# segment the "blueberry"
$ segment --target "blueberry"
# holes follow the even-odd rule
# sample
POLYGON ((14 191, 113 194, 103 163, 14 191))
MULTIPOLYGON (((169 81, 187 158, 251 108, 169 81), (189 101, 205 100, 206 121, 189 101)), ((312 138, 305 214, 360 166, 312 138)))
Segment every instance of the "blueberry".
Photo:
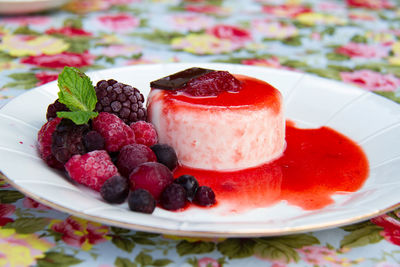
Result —
POLYGON ((144 189, 137 189, 133 191, 132 190, 128 197, 128 203, 130 210, 143 213, 151 214, 154 210, 156 206, 156 202, 154 198, 150 193, 150 192, 144 189))
POLYGON ((83 142, 85 146, 87 152, 88 152, 96 150, 103 150, 105 146, 105 142, 103 136, 102 138, 101 134, 96 131, 92 131, 94 130, 87 132, 83 137, 83 142))
POLYGON ((160 200, 162 207, 168 210, 177 210, 182 208, 185 207, 186 203, 186 191, 181 185, 174 183, 172 183, 165 188, 161 195, 160 200))
POLYGON ((187 200, 192 201, 195 195, 196 191, 199 186, 199 184, 195 177, 191 175, 183 175, 174 180, 174 183, 180 184, 186 191, 187 200))
POLYGON ((176 153, 174 149, 170 146, 166 144, 156 144, 150 147, 152 149, 156 156, 158 162, 163 164, 169 168, 170 170, 174 170, 178 164, 178 161, 176 153))
POLYGON ((110 203, 115 203, 119 204, 124 202, 126 199, 128 195, 129 191, 129 183, 128 179, 118 175, 116 175, 106 180, 102 186, 100 190, 100 193, 104 200, 110 203))
POLYGON ((197 190, 195 195, 194 202, 199 205, 202 206, 208 206, 212 205, 216 203, 215 196, 215 194, 211 188, 207 186, 199 186, 197 190))

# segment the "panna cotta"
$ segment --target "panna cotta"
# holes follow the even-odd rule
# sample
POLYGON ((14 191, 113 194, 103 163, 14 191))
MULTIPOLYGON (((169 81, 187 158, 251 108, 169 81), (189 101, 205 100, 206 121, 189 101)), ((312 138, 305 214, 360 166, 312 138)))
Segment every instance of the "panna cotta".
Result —
POLYGON ((266 82, 253 78, 241 75, 232 75, 226 72, 208 70, 197 68, 193 68, 161 79, 151 83, 151 91, 147 100, 148 119, 156 128, 160 143, 164 143, 174 147, 181 165, 192 168, 209 170, 226 171, 245 169, 269 162, 281 156, 285 148, 285 122, 282 96, 279 91, 266 82), (200 87, 201 94, 196 92, 196 86, 200 87), (217 90, 213 91, 214 86, 217 90), (162 86, 166 84, 170 86, 162 86))

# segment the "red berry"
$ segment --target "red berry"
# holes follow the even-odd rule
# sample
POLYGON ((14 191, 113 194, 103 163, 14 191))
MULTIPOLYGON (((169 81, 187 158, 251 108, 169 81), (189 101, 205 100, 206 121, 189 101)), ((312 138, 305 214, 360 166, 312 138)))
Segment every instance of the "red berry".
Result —
POLYGON ((210 206, 216 203, 215 194, 211 188, 207 186, 199 186, 197 190, 195 195, 194 202, 199 205, 202 206, 210 206))
POLYGON ((214 71, 205 74, 201 76, 195 78, 191 80, 183 87, 178 90, 186 93, 193 96, 216 96, 223 92, 238 92, 241 88, 241 82, 228 72, 226 71, 214 71))
POLYGON ((131 172, 138 166, 143 163, 148 162, 156 162, 157 160, 156 156, 152 150, 148 147, 144 145, 140 144, 131 144, 123 147, 120 152, 116 164, 119 171, 123 176, 128 177, 131 172))
POLYGON ((135 135, 132 129, 119 118, 115 115, 110 113, 105 112, 101 112, 93 121, 93 129, 100 133, 103 137, 105 141, 105 146, 106 150, 110 152, 114 152, 119 151, 122 147, 126 145, 135 143, 135 135))
POLYGON ((55 118, 45 123, 41 128, 38 133, 38 148, 40 156, 46 163, 48 166, 59 169, 63 169, 64 167, 63 163, 59 162, 54 156, 52 153, 51 149, 52 145, 52 135, 56 129, 57 125, 61 122, 61 118, 55 118))
POLYGON ((194 67, 195 68, 190 68, 149 83, 152 88, 167 90, 177 90, 193 96, 216 96, 223 92, 238 92, 241 88, 241 82, 228 72, 226 71, 217 71, 209 69, 198 68, 194 67))
POLYGON ((65 168, 72 179, 79 183, 87 186, 97 191, 99 191, 101 187, 107 179, 115 175, 119 175, 118 171, 116 167, 112 162, 110 157, 106 151, 102 150, 98 150, 87 153, 83 155, 76 155, 72 156, 70 160, 65 164, 65 168))
POLYGON ((152 146, 158 142, 158 136, 156 130, 153 125, 153 124, 143 121, 137 121, 137 122, 130 124, 130 126, 133 130, 135 134, 136 143, 141 144, 148 146, 152 146))
POLYGON ((149 191, 153 196, 157 201, 164 188, 173 182, 173 175, 171 171, 164 165, 157 162, 148 162, 140 165, 134 169, 131 173, 129 177, 131 186, 131 190, 141 188, 149 191))

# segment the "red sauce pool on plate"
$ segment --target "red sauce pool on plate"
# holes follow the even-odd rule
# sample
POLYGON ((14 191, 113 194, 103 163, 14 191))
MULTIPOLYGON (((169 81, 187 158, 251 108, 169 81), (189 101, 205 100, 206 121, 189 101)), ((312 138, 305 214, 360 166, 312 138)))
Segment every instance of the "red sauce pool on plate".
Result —
POLYGON ((333 202, 332 195, 338 193, 355 192, 362 186, 369 174, 369 167, 367 158, 361 148, 350 139, 334 130, 327 127, 315 129, 298 129, 291 123, 287 123, 286 130, 286 137, 287 147, 283 155, 278 159, 270 163, 248 169, 232 172, 223 172, 199 170, 181 167, 175 171, 174 176, 177 177, 183 174, 190 174, 195 176, 201 185, 210 186, 216 194, 217 204, 230 204, 232 211, 242 212, 251 209, 269 206, 285 199, 289 204, 297 206, 307 210, 313 210, 325 207, 333 202))

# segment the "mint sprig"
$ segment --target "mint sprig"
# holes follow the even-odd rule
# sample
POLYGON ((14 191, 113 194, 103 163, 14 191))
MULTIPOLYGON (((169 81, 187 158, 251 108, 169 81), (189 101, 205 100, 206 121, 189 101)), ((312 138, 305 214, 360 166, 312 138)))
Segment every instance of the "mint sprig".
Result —
POLYGON ((60 102, 66 105, 70 111, 65 111, 57 112, 57 116, 61 118, 67 118, 71 120, 76 124, 83 124, 88 123, 89 120, 96 117, 98 113, 94 111, 97 101, 96 92, 90 78, 78 69, 73 67, 64 67, 58 78, 58 86, 60 90, 58 94, 60 102))

